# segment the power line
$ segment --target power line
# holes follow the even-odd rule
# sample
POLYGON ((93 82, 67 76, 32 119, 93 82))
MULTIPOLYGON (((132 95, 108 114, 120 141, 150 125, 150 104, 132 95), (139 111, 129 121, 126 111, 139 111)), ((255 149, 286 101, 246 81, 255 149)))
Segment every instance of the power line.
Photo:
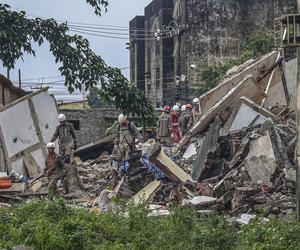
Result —
MULTIPOLYGON (((95 24, 89 23, 75 22, 64 20, 54 19, 58 22, 67 24, 67 26, 71 26, 85 28, 85 27, 89 28, 102 29, 116 30, 123 31, 129 31, 130 28, 127 26, 113 25, 95 24)), ((44 17, 43 17, 27 13, 26 14, 27 16, 37 18, 48 19, 50 18, 44 17)), ((131 31, 146 31, 153 32, 153 31, 146 29, 140 28, 136 28, 131 31)))
POLYGON ((49 77, 39 77, 26 79, 22 79, 25 81, 37 80, 42 79, 53 79, 58 78, 62 78, 65 76, 51 76, 49 77))
MULTIPOLYGON (((94 33, 82 31, 77 29, 70 28, 70 31, 77 33, 79 33, 89 35, 101 37, 107 38, 120 39, 125 40, 129 40, 129 36, 128 38, 116 36, 112 36, 102 35, 98 33, 94 33)), ((156 38, 138 38, 133 40, 138 41, 142 41, 140 40, 145 41, 156 40, 156 38)))
MULTIPOLYGON (((137 34, 132 31, 131 34, 130 33, 126 31, 126 33, 114 32, 109 32, 96 29, 87 27, 83 28, 74 26, 67 26, 71 29, 75 29, 83 31, 93 32, 103 34, 109 34, 120 35, 124 35, 128 36, 130 35, 135 36, 139 37, 140 36, 144 37, 148 35, 150 34, 141 33, 137 33, 137 34)), ((113 29, 104 29, 106 30, 113 31, 113 29)), ((154 35, 154 33, 151 33, 151 35, 155 36, 154 35)))
POLYGON ((125 40, 129 40, 129 38, 121 37, 113 36, 109 36, 97 34, 88 32, 84 32, 79 30, 74 29, 70 29, 70 31, 77 33, 89 35, 101 37, 106 38, 120 39, 125 40))
POLYGON ((99 30, 114 30, 118 31, 129 32, 129 30, 132 34, 133 32, 148 33, 154 33, 152 34, 156 33, 151 30, 139 28, 133 28, 131 29, 127 27, 126 29, 122 29, 110 27, 110 28, 107 26, 101 27, 103 26, 97 26, 79 25, 74 25, 68 22, 66 22, 66 23, 68 27, 81 28, 89 28, 99 30))

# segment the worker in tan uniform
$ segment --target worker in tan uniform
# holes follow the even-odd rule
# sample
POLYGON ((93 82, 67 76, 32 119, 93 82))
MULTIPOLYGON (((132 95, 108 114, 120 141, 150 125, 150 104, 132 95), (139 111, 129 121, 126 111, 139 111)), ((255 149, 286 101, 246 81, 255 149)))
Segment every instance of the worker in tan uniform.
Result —
POLYGON ((181 122, 181 127, 182 135, 184 136, 193 126, 194 122, 192 110, 193 108, 191 104, 186 104, 186 110, 183 115, 181 122))
POLYGON ((136 143, 138 143, 142 142, 142 137, 134 123, 130 122, 124 114, 120 114, 118 118, 118 122, 117 135, 115 139, 114 144, 113 156, 117 162, 127 161, 128 159, 128 153, 131 151, 135 151, 135 147, 136 143))
POLYGON ((49 183, 48 187, 49 193, 52 197, 56 194, 57 190, 57 184, 60 179, 62 182, 65 176, 65 167, 64 163, 62 159, 59 155, 55 153, 55 143, 51 142, 50 141, 47 145, 47 149, 48 153, 45 164, 44 175, 48 177, 49 183))
POLYGON ((173 127, 172 118, 170 113, 171 111, 171 107, 169 106, 165 106, 163 112, 160 116, 157 123, 157 134, 161 144, 167 147, 172 146, 172 131, 173 127))
POLYGON ((194 98, 193 101, 193 111, 192 109, 193 116, 193 120, 194 124, 197 123, 197 122, 200 118, 201 117, 200 106, 200 102, 199 98, 194 98))
POLYGON ((54 134, 50 142, 54 142, 58 137, 59 150, 59 154, 63 159, 66 164, 69 164, 73 162, 73 153, 77 148, 77 141, 73 124, 66 121, 66 116, 63 114, 59 114, 58 119, 60 124, 58 125, 54 134))

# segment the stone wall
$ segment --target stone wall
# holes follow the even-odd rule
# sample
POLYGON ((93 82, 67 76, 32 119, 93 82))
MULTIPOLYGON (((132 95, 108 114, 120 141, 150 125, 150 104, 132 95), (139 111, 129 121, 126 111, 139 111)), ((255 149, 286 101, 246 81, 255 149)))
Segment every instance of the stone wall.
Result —
POLYGON ((78 146, 82 146, 98 140, 105 136, 105 120, 102 112, 98 109, 88 109, 84 110, 59 110, 66 115, 68 121, 70 121, 74 124, 77 137, 78 141, 78 146))
MULTIPOLYGON (((115 122, 117 121, 120 111, 115 109, 109 108, 105 108, 101 109, 79 109, 81 110, 60 109, 59 112, 65 114, 67 118, 67 120, 72 122, 75 126, 75 130, 78 140, 78 146, 82 146, 96 141, 104 137, 105 137, 105 130, 109 127, 115 122)), ((142 126, 142 120, 136 117, 129 116, 129 120, 135 123, 136 126, 142 126)), ((159 116, 161 111, 158 110, 154 112, 156 118, 159 116)))
POLYGON ((222 62, 228 59, 239 56, 243 49, 248 38, 255 34, 270 33, 273 31, 273 23, 275 18, 285 14, 297 12, 297 0, 186 0, 186 22, 187 26, 186 37, 186 67, 188 79, 191 84, 201 84, 200 74, 201 72, 201 66, 218 62, 222 62), (191 68, 190 64, 195 64, 197 68, 191 68))

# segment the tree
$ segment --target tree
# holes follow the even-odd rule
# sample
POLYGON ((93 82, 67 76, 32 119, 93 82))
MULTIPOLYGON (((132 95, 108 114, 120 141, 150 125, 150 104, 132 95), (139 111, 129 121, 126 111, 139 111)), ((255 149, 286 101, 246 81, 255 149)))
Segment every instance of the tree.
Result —
POLYGON ((87 95, 87 99, 88 103, 91 108, 101 108, 107 105, 111 105, 110 106, 114 105, 114 102, 110 100, 108 101, 101 98, 102 92, 102 90, 96 87, 94 87, 89 90, 89 94, 87 95))
MULTIPOLYGON (((81 90, 82 86, 85 86, 85 90, 91 89, 100 82, 102 88, 101 97, 108 99, 114 97, 117 109, 121 109, 125 113, 131 113, 139 115, 144 119, 153 118, 153 109, 152 105, 147 98, 122 75, 120 70, 106 65, 102 58, 94 53, 91 49, 88 40, 79 35, 69 35, 67 23, 58 24, 54 19, 45 19, 37 18, 31 19, 27 17, 24 11, 18 12, 11 10, 9 5, 4 4, 0 4, 0 59, 3 63, 3 66, 9 69, 13 68, 18 59, 23 59, 24 52, 36 56, 31 44, 36 43, 40 46, 47 40, 50 45, 50 50, 55 58, 56 63, 61 63, 59 70, 61 75, 65 77, 65 84, 71 94, 76 89, 81 90)), ((93 6, 97 15, 101 15, 103 7, 105 11, 108 4, 108 0, 86 0, 87 3, 93 6)))

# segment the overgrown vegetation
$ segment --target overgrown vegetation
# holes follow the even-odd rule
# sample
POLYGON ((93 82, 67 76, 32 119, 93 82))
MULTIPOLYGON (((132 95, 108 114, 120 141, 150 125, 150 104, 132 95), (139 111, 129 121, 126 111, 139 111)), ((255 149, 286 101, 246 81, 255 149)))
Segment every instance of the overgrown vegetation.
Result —
POLYGON ((198 88, 194 89, 198 96, 208 91, 216 86, 220 82, 227 71, 234 66, 240 65, 244 63, 248 60, 252 58, 256 58, 265 54, 271 51, 273 47, 274 43, 274 38, 270 35, 255 35, 249 39, 246 46, 244 51, 239 58, 229 60, 223 64, 211 65, 206 66, 201 73, 201 77, 204 84, 198 88))
POLYGON ((212 215, 200 219, 194 210, 186 208, 173 208, 170 216, 160 217, 149 217, 147 207, 129 207, 126 217, 123 210, 118 213, 105 213, 99 214, 81 209, 68 208, 62 199, 58 199, 50 202, 35 201, 17 206, 9 210, 1 209, 0 214, 0 249, 9 249, 18 244, 30 246, 36 249, 62 249, 66 250, 71 249, 197 249, 214 249, 218 250, 243 249, 275 250, 288 249, 299 249, 300 243, 300 224, 295 220, 286 221, 275 220, 265 223, 262 219, 258 219, 240 231, 220 216, 212 215))

